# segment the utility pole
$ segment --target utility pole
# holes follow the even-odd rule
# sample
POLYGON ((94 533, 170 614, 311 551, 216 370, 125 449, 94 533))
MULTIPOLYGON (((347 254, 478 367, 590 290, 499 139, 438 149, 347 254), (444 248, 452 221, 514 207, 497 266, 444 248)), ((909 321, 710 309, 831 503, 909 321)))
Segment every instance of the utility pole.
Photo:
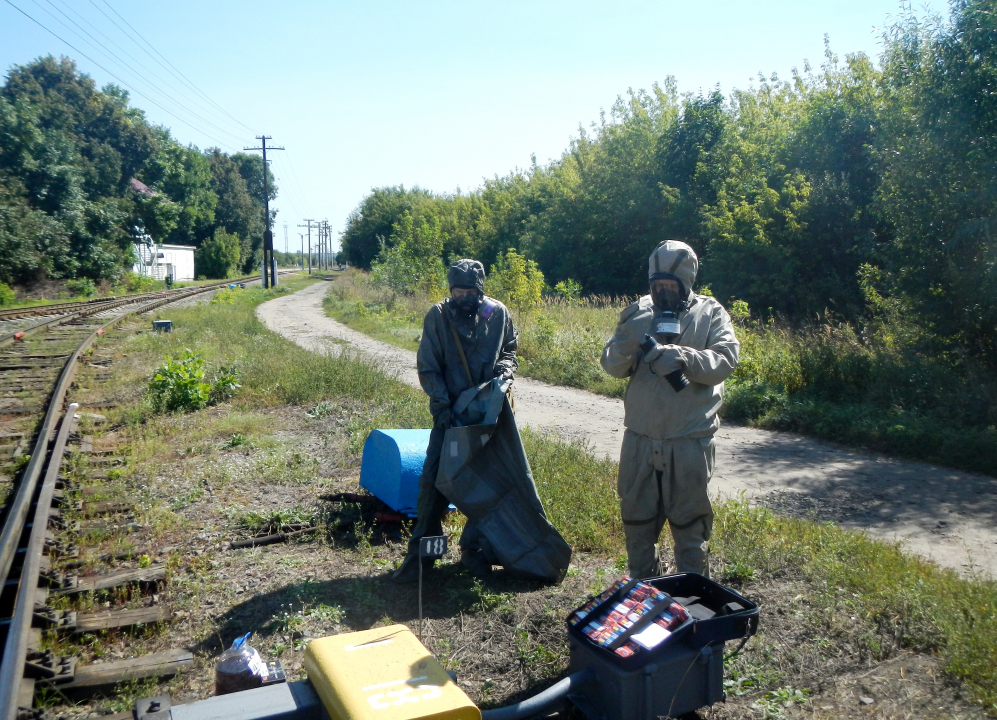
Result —
POLYGON ((300 242, 299 247, 299 260, 298 264, 304 271, 304 245, 305 245, 303 233, 299 233, 300 242))
MULTIPOLYGON (((306 225, 302 225, 300 224, 296 227, 307 227, 308 231, 308 270, 309 274, 312 274, 312 260, 311 237, 311 232, 313 220, 311 219, 305 219, 306 225)), ((316 223, 316 229, 318 226, 316 223)))
POLYGON ((285 262, 287 262, 288 246, 288 225, 286 222, 283 224, 285 239, 285 262))
POLYGON ((327 223, 324 219, 322 223, 323 233, 323 267, 327 272, 329 268, 328 255, 328 230, 327 223))
MULTIPOLYGON (((265 228, 263 240, 263 263, 262 284, 265 289, 276 285, 276 279, 273 266, 273 234, 271 228, 271 218, 269 210, 269 192, 267 172, 268 168, 266 155, 267 151, 266 141, 273 138, 270 136, 256 136, 256 139, 261 140, 261 147, 243 148, 247 151, 262 151, 263 163, 263 176, 265 215, 265 228)), ((270 146, 269 150, 284 150, 284 147, 270 146)))

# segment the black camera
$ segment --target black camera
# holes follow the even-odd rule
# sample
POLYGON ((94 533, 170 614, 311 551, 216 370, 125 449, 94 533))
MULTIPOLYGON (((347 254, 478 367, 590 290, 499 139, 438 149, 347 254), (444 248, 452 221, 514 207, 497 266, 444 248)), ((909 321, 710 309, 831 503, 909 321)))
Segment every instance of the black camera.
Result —
MULTIPOLYGON (((642 352, 646 354, 658 344, 673 344, 681 332, 678 314, 670 310, 666 310, 658 313, 653 320, 650 334, 646 334, 640 345, 642 352)), ((680 368, 664 376, 675 392, 680 392, 691 383, 680 368)))

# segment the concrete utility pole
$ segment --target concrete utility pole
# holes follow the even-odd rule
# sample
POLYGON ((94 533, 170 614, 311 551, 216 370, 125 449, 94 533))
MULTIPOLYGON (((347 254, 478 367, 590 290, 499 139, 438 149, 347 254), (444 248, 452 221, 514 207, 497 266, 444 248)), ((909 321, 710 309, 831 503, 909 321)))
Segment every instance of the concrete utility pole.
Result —
MULTIPOLYGON (((302 225, 300 224, 296 227, 307 227, 308 231, 308 270, 309 274, 312 274, 312 262, 311 239, 311 235, 312 223, 315 221, 311 219, 305 219, 306 225, 302 225)), ((316 223, 316 229, 318 226, 316 223)))
POLYGON ((324 254, 324 266, 327 271, 330 269, 329 246, 330 246, 329 239, 329 226, 327 220, 323 220, 323 232, 324 254))
POLYGON ((288 261, 286 257, 288 253, 288 225, 286 222, 283 224, 285 239, 285 262, 288 261))
POLYGON ((276 285, 276 280, 273 262, 273 234, 271 228, 271 218, 269 208, 268 168, 266 154, 268 150, 284 150, 284 148, 272 146, 267 148, 266 141, 273 138, 270 136, 256 136, 256 139, 261 140, 261 147, 243 148, 247 151, 262 151, 263 163, 263 178, 265 214, 265 228, 263 240, 263 263, 262 284, 265 289, 276 285))

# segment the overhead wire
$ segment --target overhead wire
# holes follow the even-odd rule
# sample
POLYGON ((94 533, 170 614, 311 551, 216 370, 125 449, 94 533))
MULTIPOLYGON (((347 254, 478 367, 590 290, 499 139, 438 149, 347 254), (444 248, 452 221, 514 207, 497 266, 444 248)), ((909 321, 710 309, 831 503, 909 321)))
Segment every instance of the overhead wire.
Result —
POLYGON ((65 39, 9 0, 3 1, 47 32, 55 37, 81 56, 88 60, 137 95, 144 98, 180 122, 210 139, 229 149, 235 151, 230 145, 214 137, 209 133, 191 123, 168 109, 154 99, 142 92, 65 39))
POLYGON ((307 197, 308 195, 299 180, 292 160, 290 151, 285 150, 284 154, 287 164, 290 169, 295 183, 299 192, 301 193, 302 197, 307 197))
MULTIPOLYGON (((192 90, 200 95, 220 111, 245 129, 251 132, 255 131, 230 114, 220 105, 203 92, 164 56, 122 16, 105 0, 101 1, 138 37, 160 58, 166 63, 166 66, 144 48, 142 49, 165 69, 175 71, 174 77, 178 77, 183 82, 192 90)), ((88 0, 126 35, 141 48, 142 47, 134 38, 123 30, 97 6, 94 0, 88 0)))
MULTIPOLYGON (((232 115, 199 88, 167 59, 112 6, 105 0, 100 0, 133 34, 127 32, 93 0, 88 1, 121 32, 170 75, 212 106, 205 106, 198 97, 186 97, 202 112, 220 113, 252 133, 251 128, 232 115), (139 43, 135 36, 141 39, 147 47, 139 43)), ((10 6, 137 95, 145 99, 170 116, 233 153, 241 151, 193 122, 181 116, 100 63, 10 0, 3 0, 10 6)), ((36 0, 31 1, 75 35, 120 66, 133 73, 132 67, 110 48, 106 46, 50 0, 44 0, 69 22, 71 27, 36 0)), ((277 157, 281 170, 274 175, 280 179, 288 202, 299 217, 304 217, 293 198, 296 193, 303 202, 307 197, 290 156, 281 158, 279 153, 277 157)), ((69 10, 133 63, 174 92, 180 89, 149 68, 63 0, 58 0, 69 10)), ((184 112, 226 135, 239 139, 244 136, 231 131, 200 115, 147 77, 140 76, 143 83, 162 95, 184 112)))
POLYGON ((286 194, 285 196, 295 214, 302 218, 303 216, 297 206, 293 199, 293 194, 288 186, 288 184, 285 180, 285 174, 282 172, 278 173, 275 168, 271 168, 271 171, 274 175, 275 179, 280 180, 286 194))
MULTIPOLYGON (((164 78, 133 55, 78 11, 66 0, 57 0, 113 47, 125 55, 133 64, 138 66, 149 76, 153 77, 169 89, 178 93, 183 97, 184 89, 175 86, 169 77, 164 78)), ((218 114, 216 110, 210 106, 199 103, 197 98, 185 98, 185 101, 193 100, 201 112, 218 114)), ((102 11, 100 7, 95 5, 96 9, 111 21, 114 27, 130 38, 113 20, 102 11)), ((228 132, 233 136, 242 139, 245 134, 228 132)), ((47 0, 51 5, 53 0, 47 0)), ((220 122, 228 123, 226 119, 220 122)), ((171 98, 179 104, 181 102, 171 98)), ((164 90, 160 91, 166 94, 164 90)))
MULTIPOLYGON (((56 19, 68 29, 82 39, 81 32, 89 39, 89 44, 97 48, 107 56, 114 58, 118 65, 126 70, 131 71, 126 62, 112 50, 98 40, 50 0, 44 0, 71 23, 79 32, 68 26, 56 17, 56 19)), ((231 132, 195 112, 161 88, 157 87, 147 79, 142 78, 141 82, 167 98, 184 112, 219 131, 239 140, 244 139, 243 135, 231 132)), ((42 7, 37 0, 32 0, 37 6, 42 7)))

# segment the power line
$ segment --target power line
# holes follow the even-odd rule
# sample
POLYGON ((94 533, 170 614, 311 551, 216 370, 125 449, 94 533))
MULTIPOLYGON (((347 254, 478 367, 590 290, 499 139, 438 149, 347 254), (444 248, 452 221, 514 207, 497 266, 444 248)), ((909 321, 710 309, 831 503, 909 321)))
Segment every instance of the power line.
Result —
MULTIPOLYGON (((65 0, 59 0, 60 4, 64 6, 83 22, 92 29, 113 47, 125 55, 133 64, 138 66, 149 76, 154 78, 172 91, 180 93, 182 98, 183 90, 172 85, 169 78, 164 78, 137 58, 135 57, 77 10, 65 0)), ((127 34, 108 16, 99 7, 95 5, 98 11, 111 21, 117 29, 127 36, 127 34)), ((198 109, 210 112, 218 112, 209 106, 198 105, 198 109)), ((185 107, 182 102, 171 96, 170 95, 170 99, 182 107, 185 107)), ((224 130, 225 132, 241 139, 242 135, 234 133, 224 130)), ((198 98, 186 98, 187 101, 193 99, 197 105, 198 98)), ((167 94, 163 88, 156 88, 165 95, 167 94)), ((53 0, 46 0, 51 6, 53 0)), ((207 122, 211 122, 206 118, 202 118, 207 122)), ((147 78, 143 77, 146 82, 149 82, 147 78)), ((132 70, 131 65, 127 69, 132 70)))
MULTIPOLYGON (((123 17, 106 0, 102 0, 107 7, 126 25, 154 52, 171 68, 176 72, 174 76, 186 83, 188 87, 199 94, 206 100, 217 108, 224 114, 243 127, 253 133, 253 130, 230 114, 222 107, 197 87, 180 71, 147 40, 123 17)), ((150 53, 145 48, 141 48, 162 66, 166 69, 166 67, 150 53)), ((99 10, 100 9, 93 0, 89 1, 99 10)), ((138 46, 138 42, 131 38, 135 42, 138 46)))
MULTIPOLYGON (((50 0, 44 0, 71 23, 77 29, 89 38, 90 44, 101 50, 116 61, 120 67, 130 71, 127 62, 89 33, 50 0)), ((238 139, 242 139, 241 135, 230 132, 198 114, 168 93, 142 77, 142 82, 161 94, 185 112, 219 131, 238 139)), ((72 32, 83 39, 81 35, 70 27, 65 26, 72 32)), ((35 4, 41 7, 37 0, 33 0, 35 4)), ((62 21, 56 18, 61 24, 66 25, 62 21)))
POLYGON ((232 147, 180 117, 106 68, 81 50, 20 8, 10 0, 3 0, 9 5, 47 32, 55 37, 81 56, 88 60, 137 95, 144 98, 177 120, 223 146, 234 151, 232 147))

